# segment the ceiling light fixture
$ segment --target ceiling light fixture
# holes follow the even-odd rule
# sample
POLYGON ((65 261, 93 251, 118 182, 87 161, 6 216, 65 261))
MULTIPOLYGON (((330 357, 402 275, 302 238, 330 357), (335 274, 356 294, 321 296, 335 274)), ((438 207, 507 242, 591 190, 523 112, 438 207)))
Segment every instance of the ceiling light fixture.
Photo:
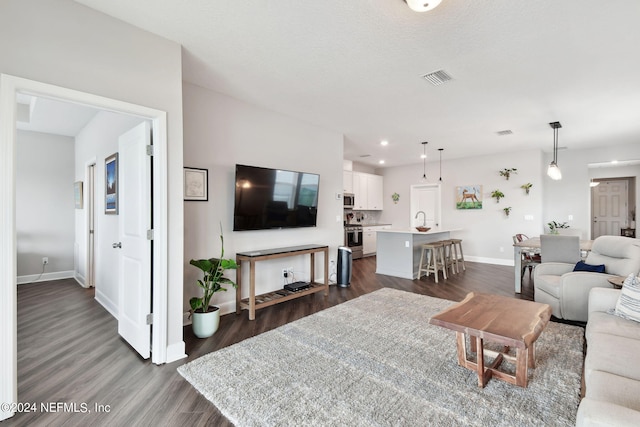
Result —
POLYGON ((561 172, 557 164, 558 138, 558 129, 563 126, 559 122, 553 122, 549 123, 550 127, 554 130, 554 140, 553 155, 553 159, 548 168, 547 174, 551 179, 556 180, 561 180, 562 176, 561 172))
POLYGON ((426 157, 427 159, 426 152, 426 145, 429 143, 425 141, 425 142, 420 143, 423 145, 423 153, 421 156, 423 160, 423 176, 421 179, 422 182, 427 182, 426 169, 426 157))
POLYGON ((387 146, 388 145, 388 141, 387 140, 383 140, 379 143, 383 146, 387 146))
POLYGON ((419 12, 425 12, 433 9, 438 6, 441 2, 441 0, 433 0, 429 1, 421 0, 404 0, 407 5, 414 11, 419 12))
POLYGON ((439 148, 438 150, 440 155, 440 176, 439 181, 442 182, 442 151, 444 150, 443 148, 439 148))

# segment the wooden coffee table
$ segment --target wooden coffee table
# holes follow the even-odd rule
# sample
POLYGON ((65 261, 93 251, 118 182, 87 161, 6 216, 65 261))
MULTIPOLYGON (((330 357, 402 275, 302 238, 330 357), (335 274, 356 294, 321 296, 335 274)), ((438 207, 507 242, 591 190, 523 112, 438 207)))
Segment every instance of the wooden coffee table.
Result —
POLYGON ((495 295, 470 293, 462 300, 429 319, 431 324, 441 326, 456 332, 458 365, 477 371, 479 387, 484 387, 492 377, 523 387, 527 387, 528 375, 528 367, 535 368, 535 355, 534 344, 551 317, 551 309, 550 305, 495 295), (515 364, 515 376, 498 369, 504 360, 515 364), (493 351, 484 348, 484 340, 502 345, 502 351, 493 351), (476 362, 467 359, 466 335, 470 336, 470 353, 476 353, 476 362), (484 356, 496 357, 489 366, 485 366, 484 356), (509 348, 516 348, 516 356, 508 355, 509 348))

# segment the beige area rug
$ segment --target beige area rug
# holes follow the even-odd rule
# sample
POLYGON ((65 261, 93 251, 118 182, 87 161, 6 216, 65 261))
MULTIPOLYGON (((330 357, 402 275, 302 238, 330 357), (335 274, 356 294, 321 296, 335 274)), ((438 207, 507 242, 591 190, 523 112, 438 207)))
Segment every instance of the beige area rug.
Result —
POLYGON ((452 303, 448 301, 391 289, 381 289, 202 357, 178 368, 180 374, 237 426, 574 426, 579 399, 583 352, 583 328, 555 323, 549 323, 536 343, 537 367, 529 371, 529 386, 525 389, 493 379, 484 389, 478 387, 476 373, 457 365, 455 332, 428 324, 429 318, 452 303))

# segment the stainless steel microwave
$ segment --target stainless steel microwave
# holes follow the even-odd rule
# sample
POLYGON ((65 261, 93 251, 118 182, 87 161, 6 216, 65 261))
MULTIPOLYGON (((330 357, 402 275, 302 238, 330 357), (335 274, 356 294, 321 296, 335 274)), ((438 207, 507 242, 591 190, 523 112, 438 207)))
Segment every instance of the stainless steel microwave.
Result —
POLYGON ((355 198, 353 193, 344 193, 343 196, 343 200, 344 208, 346 209, 350 209, 354 208, 355 204, 355 198))

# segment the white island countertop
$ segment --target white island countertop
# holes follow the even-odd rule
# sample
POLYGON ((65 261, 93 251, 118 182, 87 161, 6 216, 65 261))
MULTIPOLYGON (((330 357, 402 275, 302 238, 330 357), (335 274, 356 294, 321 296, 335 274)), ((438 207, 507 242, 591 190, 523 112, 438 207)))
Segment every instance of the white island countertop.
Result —
POLYGON ((436 228, 433 228, 428 231, 424 232, 419 231, 415 229, 389 229, 379 230, 378 233, 396 233, 407 234, 424 235, 428 235, 442 233, 447 233, 457 231, 461 231, 461 229, 436 228))
POLYGON ((420 260, 422 245, 433 241, 449 239, 452 232, 461 231, 463 229, 443 228, 436 227, 426 232, 421 232, 415 229, 402 228, 377 230, 376 273, 409 279, 416 279, 418 276, 418 268, 420 260))

